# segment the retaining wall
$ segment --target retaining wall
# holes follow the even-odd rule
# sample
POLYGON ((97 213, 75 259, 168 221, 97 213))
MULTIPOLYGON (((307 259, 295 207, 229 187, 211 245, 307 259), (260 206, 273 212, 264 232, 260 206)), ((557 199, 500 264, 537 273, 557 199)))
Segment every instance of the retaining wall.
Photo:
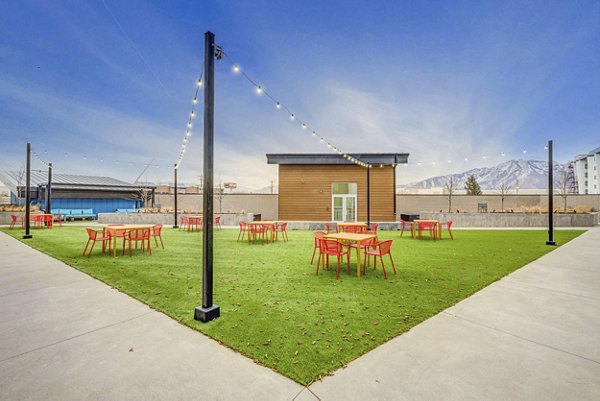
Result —
MULTIPOLYGON (((434 219, 442 221, 453 220, 453 227, 459 228, 466 227, 548 227, 548 214, 519 213, 432 213, 420 212, 420 218, 425 219, 434 219)), ((590 227, 600 224, 600 211, 588 214, 554 214, 554 227, 590 227)))

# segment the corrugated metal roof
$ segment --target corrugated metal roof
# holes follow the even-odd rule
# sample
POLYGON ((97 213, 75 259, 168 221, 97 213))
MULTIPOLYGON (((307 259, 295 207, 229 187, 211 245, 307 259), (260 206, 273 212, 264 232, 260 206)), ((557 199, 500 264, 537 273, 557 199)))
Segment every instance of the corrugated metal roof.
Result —
MULTIPOLYGON (((77 187, 78 189, 84 187, 96 187, 93 189, 100 189, 97 187, 107 188, 132 189, 139 188, 140 186, 147 187, 154 187, 151 185, 137 185, 113 178, 102 176, 90 176, 56 173, 52 173, 52 183, 63 188, 77 187)), ((1 181, 10 181, 3 183, 10 187, 25 186, 25 175, 16 171, 3 171, 0 177, 1 181)), ((47 171, 31 171, 31 186, 36 187, 39 185, 47 185, 48 177, 47 171)))
MULTIPOLYGON (((321 153, 317 154, 266 154, 268 164, 354 164, 350 161, 338 154, 328 153, 321 153)), ((347 153, 351 156, 366 163, 377 164, 384 164, 388 165, 395 164, 408 163, 408 153, 347 153)))

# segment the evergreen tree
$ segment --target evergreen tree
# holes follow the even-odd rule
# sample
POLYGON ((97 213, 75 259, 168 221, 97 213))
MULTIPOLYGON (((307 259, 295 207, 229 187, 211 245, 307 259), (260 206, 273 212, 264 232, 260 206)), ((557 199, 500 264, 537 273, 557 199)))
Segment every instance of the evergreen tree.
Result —
POLYGON ((467 179, 465 185, 465 189, 467 193, 467 195, 481 195, 482 193, 480 186, 477 181, 474 175, 470 175, 467 179))

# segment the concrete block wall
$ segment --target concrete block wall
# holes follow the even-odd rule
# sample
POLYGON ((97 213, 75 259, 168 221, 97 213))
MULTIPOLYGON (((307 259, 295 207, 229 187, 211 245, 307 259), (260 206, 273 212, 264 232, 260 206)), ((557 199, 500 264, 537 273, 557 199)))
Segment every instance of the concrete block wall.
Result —
MULTIPOLYGON (((278 194, 224 194, 220 202, 217 196, 214 199, 214 209, 215 213, 252 213, 261 215, 262 220, 276 220, 278 215, 278 194)), ((198 212, 202 210, 202 195, 196 194, 178 194, 178 210, 194 211, 198 212)), ((155 197, 155 203, 161 207, 174 208, 174 194, 157 194, 155 197)))

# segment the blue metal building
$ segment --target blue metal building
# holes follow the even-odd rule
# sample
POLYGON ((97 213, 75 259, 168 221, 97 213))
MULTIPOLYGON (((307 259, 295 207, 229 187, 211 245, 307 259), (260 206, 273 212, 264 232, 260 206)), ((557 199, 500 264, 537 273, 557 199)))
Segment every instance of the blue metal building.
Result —
MULTIPOLYGON (((51 209, 92 209, 97 218, 97 213, 114 212, 118 209, 137 209, 144 206, 144 197, 149 202, 148 207, 152 207, 154 203, 154 191, 156 187, 151 185, 138 185, 129 183, 109 177, 76 175, 55 173, 52 177, 51 193, 51 209)), ((40 209, 46 209, 46 193, 48 181, 47 172, 31 171, 31 193, 32 205, 40 205, 40 209)), ((18 198, 24 199, 25 185, 25 179, 23 175, 13 171, 0 172, 0 181, 11 190, 11 203, 18 203, 18 198)))

